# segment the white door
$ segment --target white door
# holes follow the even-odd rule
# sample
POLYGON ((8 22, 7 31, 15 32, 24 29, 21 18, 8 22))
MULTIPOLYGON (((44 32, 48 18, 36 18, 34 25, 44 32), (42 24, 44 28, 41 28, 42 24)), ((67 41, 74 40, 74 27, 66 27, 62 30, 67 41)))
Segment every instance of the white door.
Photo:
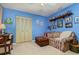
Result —
POLYGON ((25 33, 24 31, 25 37, 25 41, 28 41, 28 38, 30 42, 32 38, 32 33, 31 35, 32 31, 33 30, 29 30, 32 29, 32 25, 31 27, 32 23, 30 19, 29 20, 25 19, 28 21, 25 21, 25 25, 26 23, 25 28, 25 33), (26 27, 26 25, 27 25, 27 26, 26 27))
POLYGON ((16 42, 20 42, 31 41, 32 39, 32 23, 31 18, 23 17, 17 16, 16 19, 16 42))

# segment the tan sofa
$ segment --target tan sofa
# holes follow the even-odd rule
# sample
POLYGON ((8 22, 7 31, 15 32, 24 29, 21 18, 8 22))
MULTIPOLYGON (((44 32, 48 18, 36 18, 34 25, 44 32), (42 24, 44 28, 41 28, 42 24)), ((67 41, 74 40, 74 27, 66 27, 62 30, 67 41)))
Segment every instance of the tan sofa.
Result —
POLYGON ((60 51, 67 52, 65 51, 69 50, 69 45, 70 41, 73 41, 73 44, 76 44, 76 40, 75 35, 72 31, 65 31, 63 32, 49 32, 44 34, 44 36, 48 38, 49 40, 49 45, 54 47, 60 50, 60 51))

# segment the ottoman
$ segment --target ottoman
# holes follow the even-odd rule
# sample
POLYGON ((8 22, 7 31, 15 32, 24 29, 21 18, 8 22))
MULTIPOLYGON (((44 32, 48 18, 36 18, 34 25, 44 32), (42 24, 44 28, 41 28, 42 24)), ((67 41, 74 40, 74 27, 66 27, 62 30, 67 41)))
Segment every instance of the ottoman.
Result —
POLYGON ((36 44, 37 44, 41 47, 48 45, 49 45, 49 40, 43 36, 37 36, 39 37, 35 37, 35 40, 36 44))

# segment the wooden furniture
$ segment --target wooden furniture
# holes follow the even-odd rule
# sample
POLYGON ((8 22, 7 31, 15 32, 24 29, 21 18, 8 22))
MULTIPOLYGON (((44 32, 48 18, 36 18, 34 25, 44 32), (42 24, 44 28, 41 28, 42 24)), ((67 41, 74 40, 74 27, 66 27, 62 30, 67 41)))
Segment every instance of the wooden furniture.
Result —
POLYGON ((49 40, 46 38, 42 36, 37 36, 39 37, 35 37, 35 41, 40 47, 44 46, 49 45, 49 40))
POLYGON ((12 41, 13 37, 10 38, 10 34, 0 34, 0 49, 3 48, 3 49, 1 50, 5 52, 0 53, 2 55, 6 54, 10 54, 11 52, 12 47, 13 49, 12 45, 12 41))

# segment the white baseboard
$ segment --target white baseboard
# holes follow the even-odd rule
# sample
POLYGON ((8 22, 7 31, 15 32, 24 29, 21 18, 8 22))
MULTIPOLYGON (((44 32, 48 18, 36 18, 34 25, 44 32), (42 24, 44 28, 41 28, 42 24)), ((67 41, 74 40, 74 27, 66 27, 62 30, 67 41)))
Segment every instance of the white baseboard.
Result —
POLYGON ((16 45, 16 43, 13 43, 13 45, 16 45))
POLYGON ((32 40, 32 42, 35 42, 35 40, 32 40))
MULTIPOLYGON (((32 40, 32 42, 35 42, 35 40, 32 40)), ((13 43, 13 45, 16 45, 16 43, 13 43)))

